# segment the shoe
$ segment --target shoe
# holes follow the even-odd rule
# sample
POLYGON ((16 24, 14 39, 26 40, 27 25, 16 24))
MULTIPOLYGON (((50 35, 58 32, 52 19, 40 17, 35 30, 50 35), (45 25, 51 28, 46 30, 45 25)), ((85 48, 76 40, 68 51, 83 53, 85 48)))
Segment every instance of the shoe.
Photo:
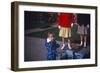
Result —
POLYGON ((83 42, 81 42, 80 45, 81 47, 83 44, 83 42))
POLYGON ((68 42, 68 48, 71 49, 73 48, 71 46, 68 42))

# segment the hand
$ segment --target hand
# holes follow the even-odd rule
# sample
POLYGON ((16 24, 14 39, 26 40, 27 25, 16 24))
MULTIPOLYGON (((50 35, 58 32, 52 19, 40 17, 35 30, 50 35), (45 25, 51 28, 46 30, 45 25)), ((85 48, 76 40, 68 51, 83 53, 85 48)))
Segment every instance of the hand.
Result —
POLYGON ((71 27, 73 27, 73 23, 71 23, 71 27))
POLYGON ((62 26, 58 26, 59 30, 61 27, 62 26))
POLYGON ((49 37, 47 40, 47 42, 48 44, 51 40, 49 37))
POLYGON ((89 28, 90 27, 88 23, 87 28, 89 28))

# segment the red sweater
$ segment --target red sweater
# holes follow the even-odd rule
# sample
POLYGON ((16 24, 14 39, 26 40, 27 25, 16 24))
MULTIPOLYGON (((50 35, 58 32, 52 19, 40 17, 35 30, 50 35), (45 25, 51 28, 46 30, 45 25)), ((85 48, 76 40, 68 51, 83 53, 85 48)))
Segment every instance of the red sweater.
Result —
POLYGON ((71 27, 71 23, 75 22, 74 21, 74 15, 71 13, 60 13, 60 15, 58 17, 58 24, 62 27, 71 27))

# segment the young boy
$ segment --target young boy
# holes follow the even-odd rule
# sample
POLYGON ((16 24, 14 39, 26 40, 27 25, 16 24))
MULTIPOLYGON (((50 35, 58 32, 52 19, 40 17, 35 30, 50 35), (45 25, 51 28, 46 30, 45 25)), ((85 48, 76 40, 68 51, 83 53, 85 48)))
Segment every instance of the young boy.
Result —
POLYGON ((49 31, 48 36, 45 43, 45 47, 46 47, 48 52, 47 59, 48 60, 56 60, 56 56, 57 54, 56 50, 57 48, 57 44, 55 40, 54 34, 50 32, 49 31))
POLYGON ((71 27, 75 20, 75 18, 74 14, 70 13, 59 13, 58 16, 58 18, 57 22, 58 20, 57 24, 58 22, 58 27, 60 31, 59 30, 59 35, 62 39, 62 44, 63 44, 61 48, 62 49, 64 49, 66 42, 67 39, 67 45, 70 50, 71 48, 70 43, 71 31, 71 27))

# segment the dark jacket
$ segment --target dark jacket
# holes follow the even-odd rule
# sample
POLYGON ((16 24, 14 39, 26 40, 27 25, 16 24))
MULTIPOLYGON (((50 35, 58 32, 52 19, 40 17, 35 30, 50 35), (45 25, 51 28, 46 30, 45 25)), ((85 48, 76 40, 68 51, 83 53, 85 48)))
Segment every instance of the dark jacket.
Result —
POLYGON ((56 56, 57 52, 56 53, 57 45, 57 44, 55 40, 49 42, 48 43, 46 39, 45 46, 48 52, 47 57, 48 60, 56 60, 56 56))
POLYGON ((77 14, 77 22, 79 25, 83 25, 84 23, 84 26, 87 26, 88 23, 90 26, 90 14, 77 14))

